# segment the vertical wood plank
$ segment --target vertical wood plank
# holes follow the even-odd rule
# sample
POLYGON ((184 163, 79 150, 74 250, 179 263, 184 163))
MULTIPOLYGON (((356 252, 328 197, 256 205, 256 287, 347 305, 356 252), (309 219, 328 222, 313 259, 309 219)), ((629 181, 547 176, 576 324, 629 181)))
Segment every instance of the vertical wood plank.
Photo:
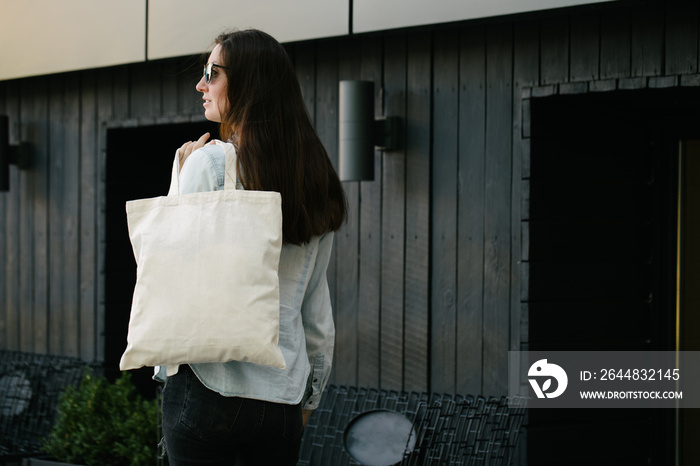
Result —
MULTIPOLYGON (((400 390, 404 388, 404 354, 405 350, 404 327, 404 306, 405 246, 406 148, 402 143, 399 150, 383 153, 382 181, 381 290, 381 381, 381 387, 392 390, 400 390)), ((385 38, 384 49, 384 116, 399 117, 403 123, 406 117, 406 36, 402 34, 385 38)))
POLYGON ((432 34, 427 31, 408 36, 407 78, 405 139, 406 157, 406 247, 404 340, 409 343, 404 346, 404 388, 409 391, 431 391, 429 350, 430 340, 429 326, 430 316, 430 250, 431 148, 430 144, 432 71, 431 64, 432 34))
POLYGON ((486 63, 485 28, 479 27, 464 31, 461 38, 460 55, 459 136, 459 157, 458 226, 459 236, 457 253, 458 265, 457 336, 456 392, 466 394, 480 394, 482 385, 483 305, 484 223, 484 197, 485 193, 484 178, 486 94, 486 63))
POLYGON ((97 301, 97 252, 96 248, 97 238, 97 195, 99 182, 97 174, 98 148, 98 130, 96 80, 96 72, 86 71, 81 76, 81 88, 80 115, 81 119, 80 134, 80 186, 79 190, 80 194, 80 230, 79 243, 80 247, 79 288, 80 357, 86 360, 97 360, 96 336, 98 332, 96 325, 97 301))
POLYGON ((35 145, 34 160, 36 177, 34 187, 33 197, 35 205, 34 212, 34 319, 34 334, 35 342, 33 346, 35 352, 45 353, 49 351, 48 341, 49 309, 48 303, 49 291, 48 271, 49 267, 48 210, 51 201, 49 191, 50 176, 49 169, 48 109, 47 80, 42 79, 34 98, 34 113, 36 129, 29 138, 35 145))
MULTIPOLYGON (((34 259, 34 187, 36 177, 28 170, 22 170, 19 174, 19 197, 20 201, 19 208, 19 286, 18 315, 20 326, 19 344, 18 349, 24 351, 33 351, 34 333, 34 282, 33 269, 36 265, 34 259)), ((20 140, 29 142, 29 122, 32 122, 33 104, 29 88, 33 81, 27 80, 20 83, 21 102, 20 113, 21 131, 20 140)), ((36 164, 36 156, 32 162, 36 164)), ((37 150, 33 146, 33 152, 37 150)))
POLYGON ((48 81, 46 77, 27 79, 22 82, 21 96, 22 102, 22 140, 32 144, 32 167, 28 170, 22 170, 21 229, 22 250, 21 267, 21 302, 22 310, 21 349, 29 352, 48 353, 48 272, 49 268, 48 245, 49 170, 48 159, 48 81))
POLYGON ((432 295, 431 300, 431 387, 435 392, 455 393, 456 351, 456 325, 457 273, 457 192, 458 154, 459 48, 459 36, 453 31, 436 33, 434 47, 433 120, 432 194, 431 205, 433 234, 431 244, 432 295))
POLYGON ((510 303, 510 256, 511 214, 510 209, 512 168, 511 163, 512 137, 512 68, 513 38, 512 25, 506 24, 487 28, 487 97, 486 116, 485 211, 489 213, 485 216, 484 231, 485 243, 484 266, 484 327, 483 392, 493 396, 507 394, 507 352, 503 350, 509 346, 510 303))
MULTIPOLYGON (((375 177, 373 181, 359 181, 360 189, 360 252, 358 318, 358 385, 376 387, 380 385, 380 370, 384 371, 384 367, 380 367, 380 352, 385 342, 380 341, 380 299, 382 286, 380 271, 381 266, 382 214, 382 175, 381 152, 374 150, 375 177)), ((382 41, 374 36, 361 40, 361 66, 360 79, 374 82, 374 116, 381 114, 380 89, 382 85, 382 41)), ((400 365, 400 359, 392 363, 400 365)))
POLYGON ((131 75, 129 66, 119 66, 111 70, 112 79, 110 81, 113 87, 110 91, 112 95, 112 110, 111 119, 117 121, 121 121, 131 117, 131 75))
POLYGON ((600 62, 600 74, 601 79, 617 78, 630 76, 631 50, 630 52, 631 32, 631 11, 627 8, 621 8, 617 9, 607 9, 602 12, 601 19, 600 62))
MULTIPOLYGON (((5 223, 0 225, 0 258, 4 258, 4 262, 0 267, 0 348, 7 344, 8 333, 8 320, 9 314, 6 300, 9 292, 7 280, 8 272, 9 268, 7 263, 8 249, 7 237, 11 226, 7 220, 10 207, 11 198, 8 192, 0 192, 0 219, 5 219, 5 223)), ((7 82, 0 82, 0 115, 7 115, 6 98, 7 82)))
POLYGON ((305 44, 295 47, 295 67, 305 104, 312 121, 315 122, 315 93, 316 87, 315 83, 316 75, 316 54, 314 44, 305 44))
POLYGON ((64 137, 66 133, 64 123, 66 116, 64 109, 65 98, 64 93, 66 74, 50 76, 49 87, 49 152, 48 156, 49 168, 47 173, 49 177, 49 252, 51 256, 49 263, 49 292, 49 351, 53 354, 62 354, 64 341, 71 336, 62 333, 64 316, 63 297, 63 290, 68 283, 64 281, 62 262, 65 261, 61 223, 61 219, 65 212, 65 206, 63 202, 63 193, 67 188, 64 184, 64 163, 68 155, 65 151, 64 137))
POLYGON ((666 2, 665 51, 665 75, 693 74, 698 72, 698 21, 700 14, 700 5, 696 2, 666 2))
POLYGON ((541 73, 540 80, 542 85, 568 82, 569 78, 569 16, 556 16, 543 18, 540 25, 541 69, 541 73))
POLYGON ((659 76, 663 71, 663 52, 664 16, 663 5, 657 1, 651 4, 635 6, 632 10, 631 29, 631 73, 632 77, 659 76))
POLYGON ((157 65, 147 62, 143 63, 133 64, 129 66, 130 72, 129 94, 130 104, 130 118, 136 118, 153 117, 161 113, 161 77, 157 65))
POLYGON ((115 86, 115 82, 126 78, 127 74, 123 71, 117 75, 114 69, 105 69, 97 71, 97 129, 96 174, 97 178, 96 195, 96 207, 97 211, 96 226, 96 256, 97 260, 96 301, 95 338, 96 356, 98 360, 105 361, 105 268, 106 246, 106 172, 107 122, 127 119, 128 106, 123 105, 123 101, 128 101, 128 95, 124 86, 115 86), (119 106, 114 102, 120 102, 119 106))
POLYGON ((99 124, 107 123, 115 119, 114 105, 113 102, 114 91, 113 78, 114 70, 109 68, 94 71, 96 74, 96 88, 97 120, 99 124))
POLYGON ((589 12, 582 12, 571 16, 570 51, 570 77, 572 82, 581 81, 589 81, 599 79, 600 41, 600 17, 598 12, 593 11, 589 12))
MULTIPOLYGON (((337 245, 337 278, 336 344, 334 368, 336 382, 340 384, 357 385, 358 369, 358 326, 359 240, 359 212, 360 208, 359 187, 357 182, 344 182, 343 186, 348 200, 348 218, 347 222, 336 235, 337 245)), ((360 75, 360 50, 359 43, 353 38, 340 43, 338 80, 359 79, 360 75)))
MULTIPOLYGON (((19 171, 16 166, 10 166, 9 181, 11 190, 3 195, 6 199, 5 222, 4 228, 6 233, 4 238, 5 248, 4 263, 5 277, 4 314, 6 331, 4 340, 0 344, 4 349, 19 350, 21 345, 21 295, 20 290, 22 281, 20 231, 22 224, 20 209, 21 204, 20 197, 22 189, 19 171)), ((5 113, 9 118, 9 134, 10 144, 16 144, 20 142, 20 96, 19 80, 5 82, 5 113)))
POLYGON ((159 69, 161 80, 161 109, 160 116, 176 116, 179 112, 178 74, 179 62, 174 60, 168 60, 160 63, 159 69))
POLYGON ((526 342, 521 339, 521 335, 527 335, 527 319, 522 320, 521 287, 523 283, 521 262, 527 258, 528 248, 527 242, 528 224, 522 220, 527 219, 527 212, 522 210, 523 192, 529 187, 523 180, 529 179, 530 169, 530 146, 529 139, 523 138, 522 126, 525 119, 530 117, 524 113, 522 94, 523 89, 536 85, 539 80, 539 50, 537 36, 537 25, 533 22, 515 24, 514 34, 513 71, 514 80, 513 97, 513 155, 511 217, 511 303, 510 350, 522 350, 521 345, 526 342))
MULTIPOLYGON (((6 223, 0 225, 0 258, 5 258, 7 255, 7 250, 6 237, 10 226, 6 223)), ((6 306, 0 306, 0 338, 3 342, 7 342, 7 311, 6 306)), ((0 298, 7 298, 7 268, 5 263, 0 268, 0 298)), ((7 218, 7 206, 9 197, 6 192, 0 192, 0 218, 7 218)), ((0 115, 6 115, 5 102, 5 97, 6 83, 0 82, 0 115)), ((1 299, 0 304, 4 304, 1 299)), ((4 343, 0 343, 1 348, 4 343)))
MULTIPOLYGON (((336 41, 319 44, 317 55, 317 76, 316 81, 315 104, 317 120, 315 124, 316 131, 326 150, 330 160, 337 171, 338 163, 337 133, 338 83, 338 46, 336 41)), ((335 298, 335 289, 336 284, 334 271, 335 263, 329 265, 328 279, 331 296, 335 298)), ((335 262, 335 247, 331 260, 335 262)), ((333 299, 333 303, 335 306, 335 299, 333 299)))
MULTIPOLYGON (((527 304, 521 303, 521 288, 527 286, 527 278, 522 276, 523 272, 522 262, 527 257, 528 247, 527 239, 528 225, 524 220, 528 213, 522 211, 523 193, 527 188, 527 181, 523 179, 529 177, 530 147, 529 139, 523 138, 523 120, 530 117, 524 114, 527 110, 523 108, 523 89, 536 85, 539 81, 539 47, 537 22, 530 21, 514 24, 513 77, 512 163, 511 218, 511 252, 510 313, 510 335, 509 350, 518 351, 527 349, 528 323, 527 304)), ((527 430, 522 433, 514 454, 513 464, 527 465, 527 430)), ((572 81, 574 55, 572 49, 572 81)), ((581 70, 587 68, 582 65, 581 70)))
MULTIPOLYGON (((335 40, 318 44, 317 54, 316 89, 315 95, 316 99, 315 105, 317 120, 315 127, 333 165, 337 171, 338 165, 338 122, 338 44, 335 40)), ((338 305, 337 294, 337 274, 338 262, 337 258, 338 252, 337 239, 334 239, 333 251, 328 265, 327 276, 335 320, 337 323, 337 309, 338 305)), ((328 383, 337 384, 334 370, 328 383)))
POLYGON ((64 108, 65 115, 64 124, 65 129, 63 155, 65 159, 63 184, 64 188, 62 195, 64 208, 59 223, 63 240, 63 254, 62 269, 64 285, 62 300, 63 312, 63 319, 61 332, 64 336, 63 348, 61 354, 75 357, 79 356, 80 339, 79 300, 79 240, 80 202, 80 140, 81 110, 80 77, 79 73, 72 73, 66 80, 64 108))
POLYGON ((77 136, 79 129, 79 77, 74 74, 51 75, 49 82, 48 135, 49 139, 48 154, 48 247, 47 253, 48 269, 48 303, 47 307, 48 325, 48 351, 53 354, 77 356, 78 352, 79 327, 78 322, 78 268, 77 261, 78 185, 78 143, 77 136))

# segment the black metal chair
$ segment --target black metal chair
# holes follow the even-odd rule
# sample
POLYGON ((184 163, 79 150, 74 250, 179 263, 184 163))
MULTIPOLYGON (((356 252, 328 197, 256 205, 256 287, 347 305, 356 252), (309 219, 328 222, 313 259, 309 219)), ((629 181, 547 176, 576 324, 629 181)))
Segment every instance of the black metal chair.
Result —
POLYGON ((0 350, 0 464, 40 453, 42 439, 49 433, 55 418, 59 397, 65 387, 79 385, 85 370, 90 364, 78 358, 0 350))
POLYGON ((405 436, 405 444, 400 447, 404 457, 397 459, 396 464, 409 465, 434 465, 507 466, 511 460, 525 413, 524 400, 500 398, 468 397, 445 395, 435 395, 339 386, 329 386, 319 407, 306 425, 298 465, 361 465, 347 449, 348 428, 362 415, 379 411, 398 413, 410 421, 410 435, 405 436))

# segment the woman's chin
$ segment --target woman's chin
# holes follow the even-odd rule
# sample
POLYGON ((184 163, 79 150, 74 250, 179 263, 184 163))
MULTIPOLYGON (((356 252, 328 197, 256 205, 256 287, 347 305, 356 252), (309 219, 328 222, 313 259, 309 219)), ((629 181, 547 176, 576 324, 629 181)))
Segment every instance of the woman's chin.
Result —
POLYGON ((219 114, 217 113, 215 114, 207 109, 205 109, 204 116, 207 120, 214 122, 219 123, 221 122, 221 118, 219 114))

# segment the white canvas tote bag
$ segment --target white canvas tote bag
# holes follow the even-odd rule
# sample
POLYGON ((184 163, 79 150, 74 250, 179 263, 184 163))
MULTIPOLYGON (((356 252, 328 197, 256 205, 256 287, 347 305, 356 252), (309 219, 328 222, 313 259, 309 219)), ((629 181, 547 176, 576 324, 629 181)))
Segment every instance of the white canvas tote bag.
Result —
POLYGON ((285 369, 286 365, 278 345, 280 312, 278 270, 282 241, 281 195, 275 192, 236 190, 236 152, 232 144, 215 141, 224 147, 226 155, 225 190, 179 195, 179 162, 177 154, 173 166, 171 187, 168 196, 130 201, 126 205, 129 233, 137 265, 137 279, 134 291, 126 348, 120 362, 120 370, 128 370, 148 366, 214 362, 243 361, 285 369))

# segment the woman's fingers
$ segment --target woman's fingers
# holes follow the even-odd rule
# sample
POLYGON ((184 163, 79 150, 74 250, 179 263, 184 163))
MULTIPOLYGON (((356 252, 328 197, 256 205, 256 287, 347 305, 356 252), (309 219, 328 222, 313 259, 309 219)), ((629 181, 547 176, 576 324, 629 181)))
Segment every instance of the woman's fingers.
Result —
POLYGON ((195 150, 205 145, 210 136, 211 135, 207 132, 202 135, 194 144, 194 149, 192 150, 195 150))
POLYGON ((205 133, 196 142, 190 141, 183 144, 178 151, 179 163, 181 168, 187 158, 191 153, 199 148, 203 147, 210 136, 210 133, 205 133))
POLYGON ((181 169, 184 163, 184 162, 191 152, 191 149, 188 153, 188 147, 193 143, 190 141, 185 143, 178 149, 177 153, 179 161, 179 168, 181 169))

